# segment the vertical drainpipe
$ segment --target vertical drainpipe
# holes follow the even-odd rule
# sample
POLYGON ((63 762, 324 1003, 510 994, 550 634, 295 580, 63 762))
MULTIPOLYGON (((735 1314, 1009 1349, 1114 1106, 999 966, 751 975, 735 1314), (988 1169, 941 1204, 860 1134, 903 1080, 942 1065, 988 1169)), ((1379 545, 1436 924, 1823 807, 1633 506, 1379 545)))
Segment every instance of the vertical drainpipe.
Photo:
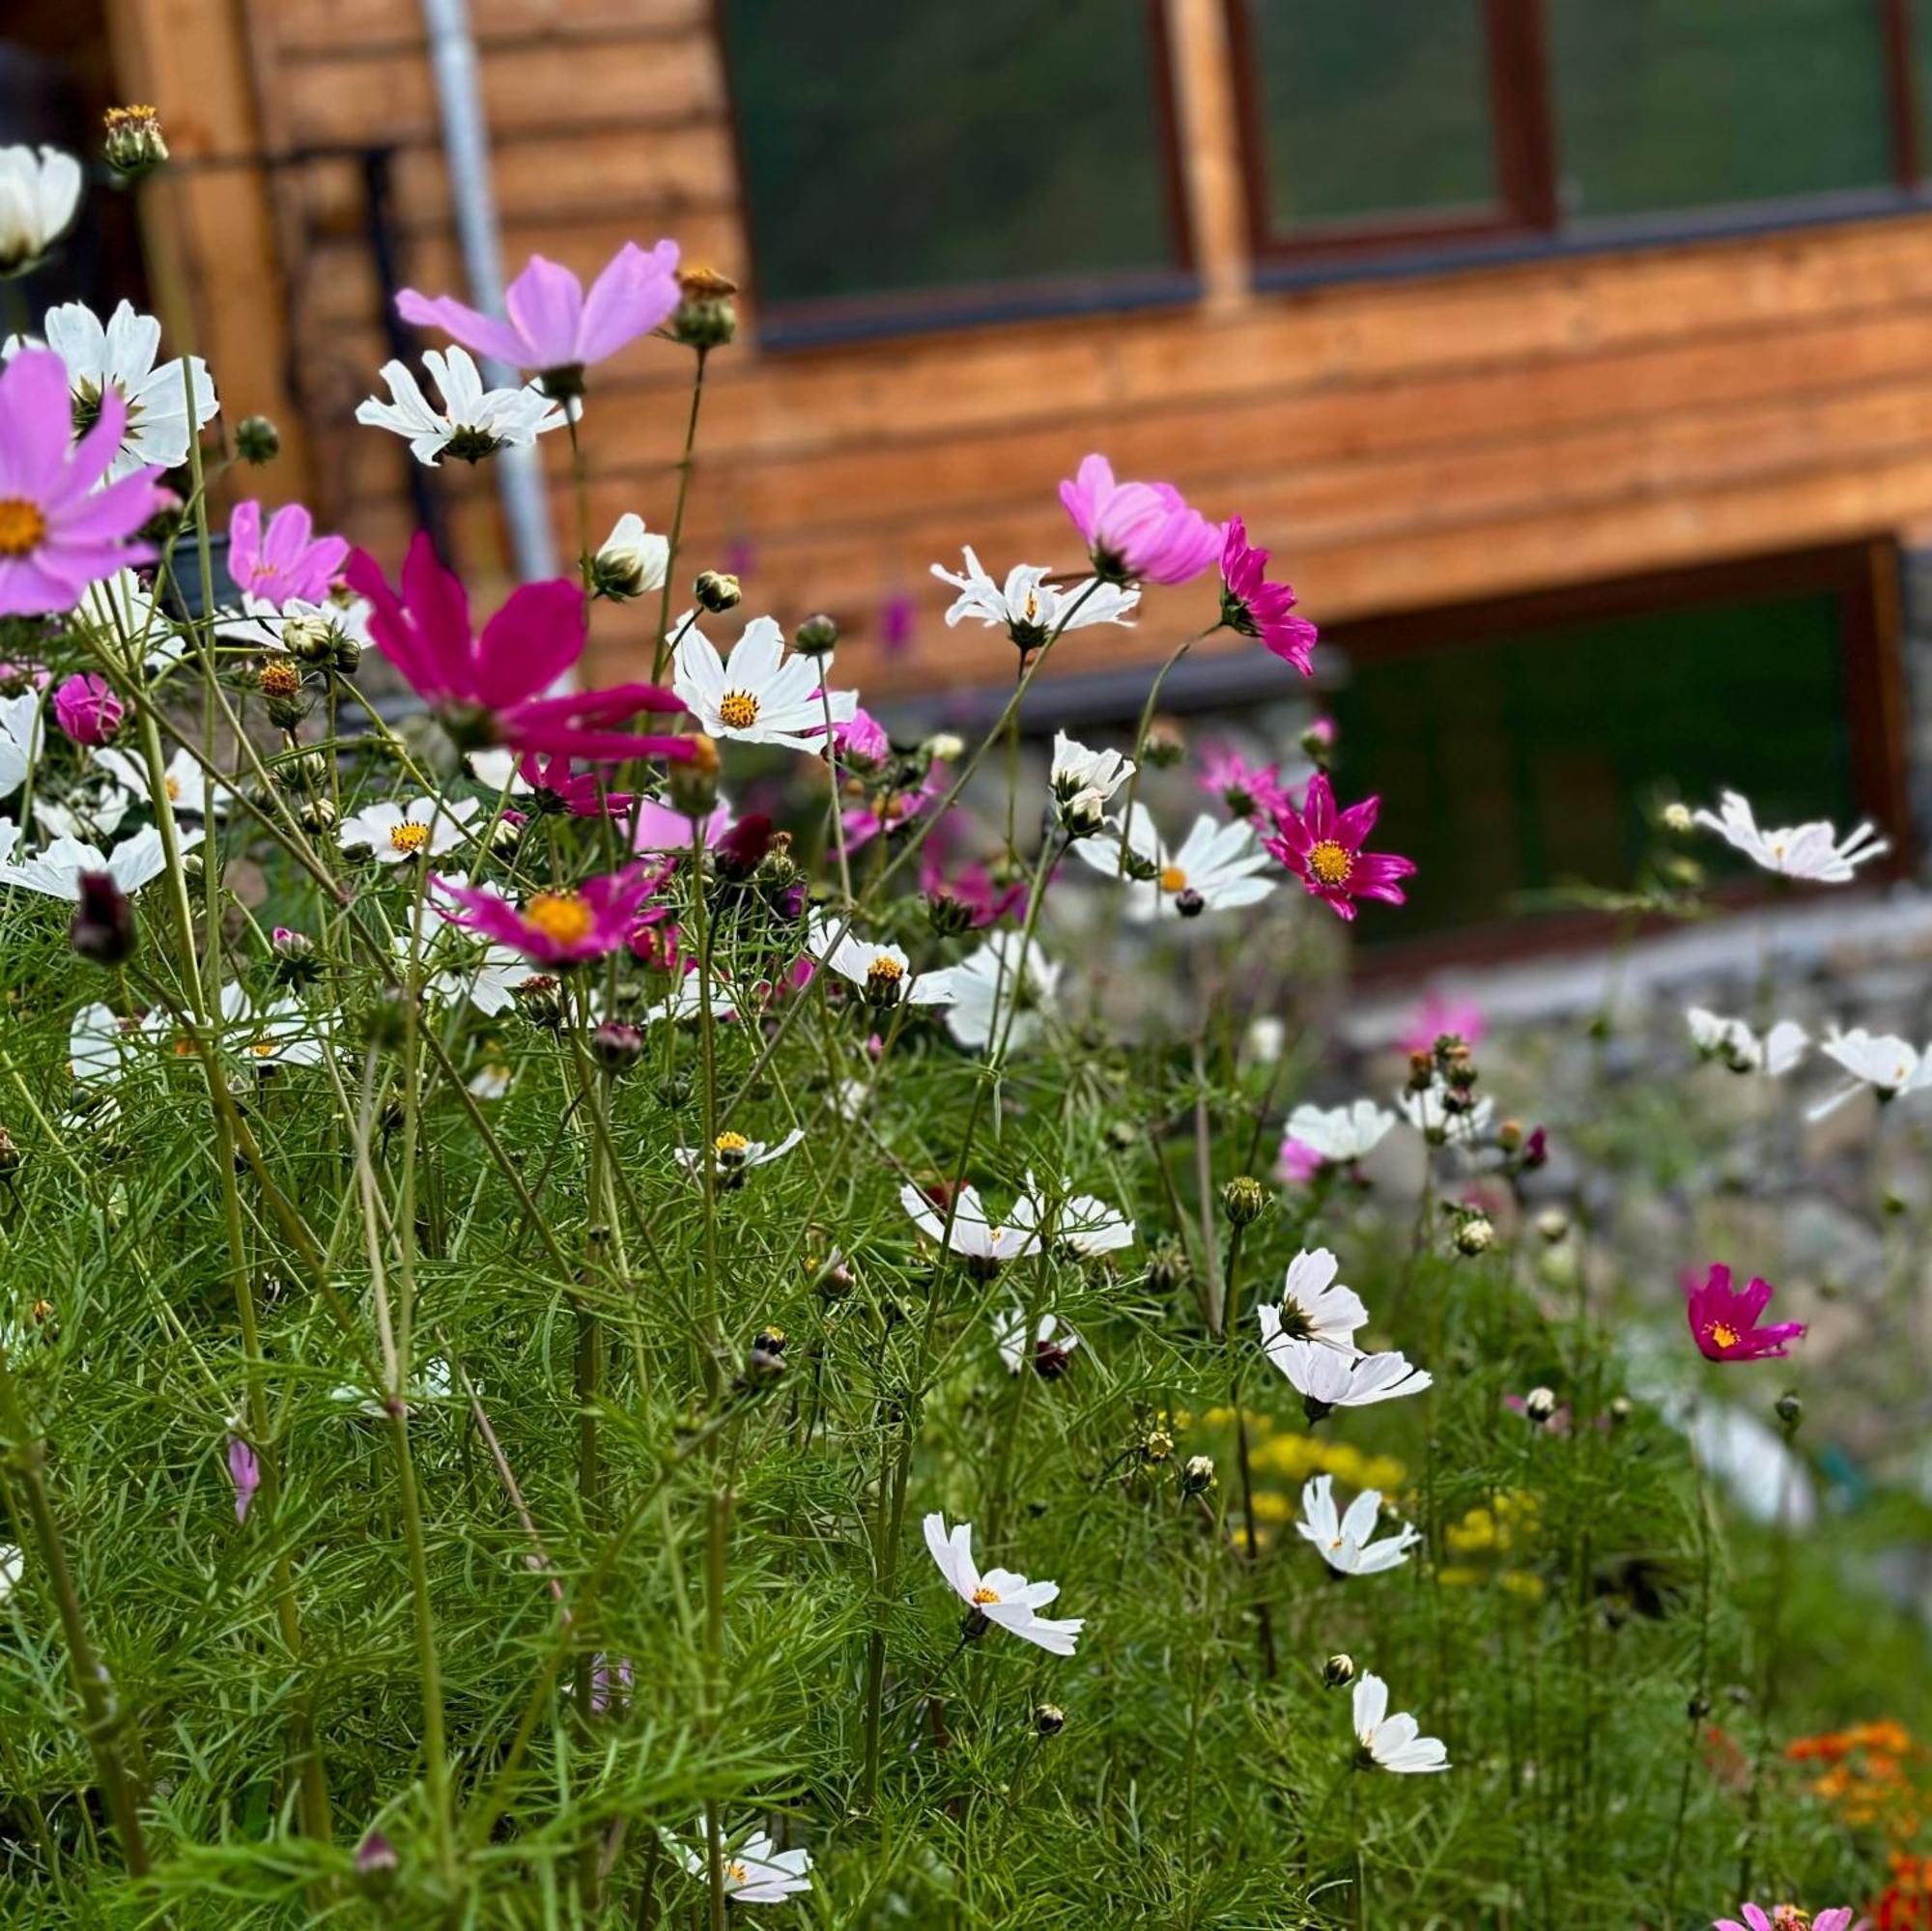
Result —
MULTIPOLYGON (((490 314, 500 314, 503 284, 500 241, 492 182, 488 129, 481 100, 477 52, 468 14, 468 0, 421 0, 438 98, 445 161, 470 304, 490 314)), ((557 574, 540 455, 534 444, 502 449, 493 458, 516 572, 523 581, 546 579, 557 574)), ((482 363, 487 383, 519 386, 522 375, 487 360, 482 363)))

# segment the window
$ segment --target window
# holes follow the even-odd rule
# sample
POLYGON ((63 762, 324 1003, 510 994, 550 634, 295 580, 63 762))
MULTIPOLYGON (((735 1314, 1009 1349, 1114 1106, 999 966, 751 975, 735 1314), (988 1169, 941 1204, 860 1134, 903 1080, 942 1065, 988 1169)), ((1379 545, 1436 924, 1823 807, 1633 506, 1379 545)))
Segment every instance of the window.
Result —
POLYGON ((1037 308, 1151 299, 1188 293, 1159 0, 975 0, 959 5, 882 7, 869 0, 727 0, 722 11, 761 318, 768 339, 796 338, 897 317, 955 321, 1037 308))
POLYGON ((1755 218, 1901 205, 1920 186, 1921 103, 1932 87, 1932 0, 1229 0, 1240 92, 1256 251, 1282 260, 1418 246, 1459 237, 1498 244, 1606 238, 1650 226, 1673 232, 1755 218))
MULTIPOLYGON (((1897 566, 1889 546, 1861 546, 1793 554, 1348 627, 1331 633, 1351 667, 1333 703, 1345 753, 1341 790, 1353 796, 1348 772, 1374 773, 1385 848, 1411 855, 1420 866, 1401 921, 1362 921, 1361 943, 1392 945, 1495 924, 1521 913, 1521 895, 1570 884, 1627 886, 1656 840, 1647 816, 1661 799, 1713 802, 1720 786, 1744 791, 1766 823, 1833 816, 1842 830, 1869 815, 1897 838, 1907 819, 1900 800, 1890 640, 1881 635, 1881 583, 1897 566)), ((1718 873, 1744 875, 1749 868, 1707 840, 1697 853, 1718 873)))

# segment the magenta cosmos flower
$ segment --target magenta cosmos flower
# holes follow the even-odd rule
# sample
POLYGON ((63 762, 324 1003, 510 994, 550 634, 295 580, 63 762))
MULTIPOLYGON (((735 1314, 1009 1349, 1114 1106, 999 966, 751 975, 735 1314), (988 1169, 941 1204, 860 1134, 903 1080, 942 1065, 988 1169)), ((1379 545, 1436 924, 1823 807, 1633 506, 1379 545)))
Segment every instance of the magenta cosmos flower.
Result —
POLYGON ((645 756, 688 758, 695 750, 691 738, 639 734, 615 727, 638 712, 683 713, 675 695, 652 684, 626 684, 603 690, 546 696, 581 658, 586 642, 584 592, 576 584, 559 580, 520 586, 475 637, 462 582, 439 563, 427 535, 419 532, 411 545, 397 596, 374 559, 358 549, 344 573, 351 587, 371 603, 370 637, 465 750, 498 744, 526 752, 607 762, 645 756))
MULTIPOLYGON (((666 239, 648 252, 628 241, 597 276, 586 296, 576 273, 537 254, 504 292, 505 320, 488 316, 449 297, 430 298, 406 288, 395 298, 399 314, 413 325, 439 327, 474 353, 518 367, 554 375, 597 363, 665 321, 680 303, 678 244, 666 239)), ((559 393, 574 393, 573 384, 556 388, 559 393)))
POLYGON ((1774 1294, 1771 1285, 1755 1275, 1742 1291, 1733 1290, 1731 1268, 1714 1264, 1701 1287, 1692 1279, 1686 1281, 1687 1314, 1690 1331, 1702 1354, 1715 1361, 1782 1358, 1788 1354, 1788 1344, 1804 1336, 1806 1327, 1801 1322, 1758 1324, 1774 1294))
POLYGON ((66 611, 73 607, 89 584, 154 556, 153 548, 128 541, 157 507, 156 469, 145 468, 97 489, 116 457, 126 423, 127 404, 111 383, 102 388, 96 424, 75 443, 67 364, 51 351, 23 350, 0 371, 0 616, 66 611))
POLYGON ((1282 781, 1277 765, 1251 765, 1239 753, 1229 747, 1215 747, 1203 753, 1201 788, 1218 796, 1232 816, 1239 818, 1274 818, 1293 805, 1292 793, 1282 781))
POLYGON ((63 732, 77 745, 98 746, 111 741, 125 718, 125 708, 103 677, 96 673, 74 673, 56 689, 53 701, 56 721, 63 732))
POLYGON ((1266 581, 1264 574, 1270 552, 1248 544, 1243 519, 1236 514, 1227 525, 1221 554, 1223 624, 1243 636, 1260 640, 1268 650, 1306 676, 1312 675, 1312 652, 1319 636, 1315 624, 1292 613, 1297 600, 1292 587, 1283 582, 1266 581))
POLYGON ((1425 996, 1396 1039, 1397 1046, 1406 1053, 1433 1052, 1437 1039, 1446 1036, 1458 1037, 1472 1048, 1479 1044, 1487 1029, 1482 1008, 1473 1000, 1432 992, 1425 996))
POLYGON ((490 889, 460 886, 439 876, 432 882, 439 898, 454 901, 461 911, 438 903, 436 908, 444 919, 543 964, 565 965, 600 958, 627 943, 642 908, 666 874, 646 866, 634 866, 621 872, 590 878, 575 890, 536 893, 520 908, 490 889))
POLYGON ((1344 920, 1353 920, 1356 898, 1376 898, 1397 905, 1406 901, 1398 881, 1414 873, 1415 864, 1404 857, 1367 852, 1361 849, 1378 814, 1379 799, 1373 797, 1338 812, 1327 776, 1318 772, 1309 781, 1301 809, 1288 806, 1277 813, 1278 836, 1263 839, 1265 848, 1300 878, 1310 894, 1321 898, 1344 920))
POLYGON ((1096 453, 1084 458, 1074 478, 1060 484, 1061 501, 1089 547, 1095 571, 1102 579, 1178 584, 1191 581, 1210 566, 1222 550, 1223 531, 1187 503, 1177 489, 1167 483, 1117 482, 1110 462, 1096 453))
POLYGON ((285 504, 269 519, 265 529, 260 500, 250 499, 237 503, 230 517, 228 568, 233 581, 245 596, 281 608, 294 599, 321 605, 327 598, 349 554, 350 544, 339 536, 315 537, 310 513, 300 504, 285 504))
POLYGON ((1837 1907, 1825 1910, 1812 1917, 1794 1906, 1781 1905, 1768 1913, 1760 1906, 1747 1902, 1741 1906, 1745 1922, 1726 1917, 1714 1920, 1714 1931, 1852 1931, 1853 1912, 1852 1907, 1837 1907))

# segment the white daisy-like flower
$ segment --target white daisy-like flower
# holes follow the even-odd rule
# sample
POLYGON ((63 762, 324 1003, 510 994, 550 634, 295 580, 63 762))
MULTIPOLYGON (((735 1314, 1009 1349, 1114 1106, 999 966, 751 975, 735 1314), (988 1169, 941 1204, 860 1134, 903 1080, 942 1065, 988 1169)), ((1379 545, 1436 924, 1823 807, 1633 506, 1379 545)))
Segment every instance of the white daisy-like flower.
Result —
POLYGON ((992 1313, 993 1341, 1009 1373, 1016 1374, 1030 1362, 1043 1377, 1052 1378, 1065 1371, 1069 1354, 1082 1346, 1081 1337, 1069 1326, 1063 1325, 1054 1314, 1044 1314, 1035 1322, 1031 1346, 1025 1341, 1027 1324, 1025 1311, 1016 1302, 992 1313))
POLYGON ((500 1100, 508 1092, 513 1080, 513 1069, 503 1063, 492 1061, 480 1065, 467 1082, 468 1090, 478 1099, 489 1101, 500 1100))
POLYGON ((1761 1037, 1742 1019, 1721 1016, 1701 1008, 1688 1008, 1685 1017, 1694 1044, 1704 1059, 1719 1059, 1735 1073, 1764 1072, 1776 1078, 1784 1075, 1800 1063, 1809 1042, 1809 1035, 1796 1021, 1778 1021, 1761 1037))
POLYGON ((19 273, 41 258, 67 230, 78 208, 83 184, 82 167, 74 156, 52 147, 0 146, 0 277, 19 273))
POLYGON ((1088 580, 1068 590, 1050 581, 1050 568, 1022 564, 1011 567, 1003 584, 986 573, 972 547, 963 548, 964 575, 933 564, 931 575, 961 592, 944 615, 950 628, 973 617, 988 627, 1003 628, 1024 652, 1038 648, 1061 629, 1071 630, 1106 623, 1129 627, 1141 594, 1137 588, 1088 580))
POLYGON ((181 659, 187 645, 165 610, 131 569, 123 568, 89 584, 76 607, 76 619, 126 649, 141 649, 147 671, 153 675, 181 659))
MULTIPOLYGON (((65 362, 78 424, 91 424, 105 389, 115 388, 127 404, 126 428, 106 476, 111 481, 149 465, 171 469, 187 460, 190 429, 182 357, 156 366, 162 333, 158 319, 138 312, 124 298, 105 323, 82 302, 65 303, 47 311, 43 324, 44 344, 65 362)), ((191 372, 195 427, 204 430, 219 412, 218 398, 204 359, 194 356, 185 358, 191 372)), ((8 346, 9 356, 21 345, 17 338, 8 346)))
POLYGON ((500 795, 506 792, 512 796, 531 793, 534 787, 521 773, 522 754, 511 748, 493 747, 473 750, 467 753, 466 761, 471 776, 488 790, 500 795))
POLYGON ((1303 1397, 1304 1410, 1311 1421, 1318 1421, 1335 1408, 1372 1405, 1419 1393, 1433 1385, 1433 1377, 1409 1363, 1404 1354, 1395 1351, 1360 1354, 1346 1352, 1324 1343, 1282 1335, 1265 1346, 1268 1358, 1303 1397))
POLYGON ((1249 905, 1274 892, 1277 880, 1262 874, 1270 862, 1246 821, 1218 822, 1211 814, 1200 814, 1181 845, 1171 852, 1163 843, 1146 808, 1136 801, 1127 814, 1126 841, 1129 857, 1123 866, 1119 825, 1111 821, 1097 836, 1078 841, 1073 848, 1092 867, 1110 876, 1128 878, 1125 908, 1128 919, 1145 922, 1168 911, 1184 916, 1249 905))
POLYGON ((15 696, 0 699, 0 799, 8 796, 20 787, 39 755, 43 734, 42 693, 30 689, 15 696))
MULTIPOLYGON (((805 1849, 779 1851, 768 1834, 759 1831, 746 1839, 741 1846, 724 1851, 723 1862, 724 1888, 727 1899, 741 1903, 778 1903, 810 1888, 811 1858, 805 1849)), ((709 1851, 694 1849, 691 1845, 672 1840, 673 1848, 685 1870, 693 1877, 709 1879, 709 1851)), ((701 1818, 696 1825, 696 1835, 703 1840, 705 1828, 701 1818)))
POLYGON ((441 398, 441 409, 432 408, 412 371, 396 359, 383 365, 380 375, 392 393, 389 403, 372 396, 357 405, 355 418, 363 425, 386 429, 407 439, 416 461, 434 468, 445 452, 472 464, 503 447, 532 445, 539 435, 566 426, 565 412, 532 382, 517 388, 486 389, 478 366, 466 350, 453 344, 445 350, 426 350, 421 357, 441 398))
POLYGON ((1059 731, 1055 737, 1048 785, 1059 809, 1061 824, 1076 837, 1091 836, 1103 825, 1105 806, 1137 768, 1134 760, 1116 751, 1094 751, 1059 731))
POLYGON ((68 1069, 75 1084, 85 1087, 116 1083, 138 1064, 144 1030, 139 1022, 119 1016, 106 1004, 98 1001, 82 1007, 70 1024, 68 1069))
POLYGON ((1339 1516, 1332 1495, 1332 1475, 1322 1474, 1306 1481, 1302 1491, 1300 1519, 1295 1524, 1298 1533, 1315 1546, 1330 1568, 1340 1574, 1361 1576, 1384 1572, 1406 1562, 1409 1548, 1422 1540, 1419 1532, 1406 1523, 1393 1536, 1372 1541, 1382 1502, 1382 1494, 1374 1489, 1362 1491, 1345 1513, 1339 1516))
POLYGON ((1408 1714, 1388 1715, 1388 1689, 1383 1679, 1371 1672, 1358 1677, 1352 1691, 1352 1720, 1365 1765, 1404 1775, 1442 1772, 1450 1768, 1445 1746, 1439 1740, 1419 1735, 1419 1723, 1408 1714))
MULTIPOLYGON (((206 773, 200 761, 185 747, 178 750, 163 770, 163 788, 175 811, 200 816, 209 815, 210 795, 206 773)), ((126 791, 146 803, 149 786, 146 765, 116 747, 108 746, 95 753, 95 761, 108 771, 126 791)), ((216 818, 226 814, 228 793, 218 786, 213 793, 213 813, 216 818)))
POLYGON ((956 1042, 972 1051, 999 1043, 1009 1049, 1024 1046, 1039 1033, 1044 1011, 1052 1006, 1062 968, 1048 958, 1037 942, 1015 930, 994 933, 957 965, 929 973, 921 981, 933 1003, 951 1002, 945 1022, 956 1042))
POLYGON ((1367 1309, 1353 1291, 1338 1281, 1339 1261, 1330 1249, 1299 1252, 1287 1270, 1280 1304, 1262 1303, 1256 1310, 1264 1348, 1272 1356, 1278 1346, 1289 1342, 1312 1342, 1352 1357, 1358 1352, 1351 1336, 1368 1320, 1367 1309))
POLYGON ((1813 1122, 1826 1117, 1865 1087, 1869 1087, 1883 1103, 1919 1091, 1932 1084, 1932 1054, 1924 1053, 1897 1036, 1872 1034, 1861 1027, 1844 1033, 1833 1027, 1820 1042, 1820 1051, 1852 1077, 1841 1090, 1808 1111, 1813 1122))
MULTIPOLYGON (((729 1129, 717 1134, 709 1150, 715 1178, 728 1187, 740 1185, 748 1170, 777 1160, 794 1149, 805 1138, 803 1130, 795 1128, 778 1143, 764 1143, 729 1129)), ((707 1150, 680 1147, 673 1150, 678 1163, 688 1174, 699 1171, 707 1150)))
POLYGON ((977 1189, 967 1184, 959 1189, 951 1218, 909 1180, 901 1186, 900 1203, 923 1234, 967 1261, 970 1270, 989 1275, 1008 1263, 1037 1254, 1040 1241, 1030 1218, 1022 1219, 1019 1207, 1005 1225, 991 1222, 977 1189))
POLYGON ((661 588, 666 581, 669 557, 669 540, 664 535, 648 531, 642 518, 633 511, 622 514, 593 559, 595 585, 607 596, 621 598, 636 597, 661 588))
POLYGON ((0 1604, 9 1600, 17 1586, 24 1570, 24 1561, 21 1549, 15 1545, 0 1543, 0 1604))
MULTIPOLYGON (((701 1019, 706 1000, 696 971, 686 975, 666 998, 644 1009, 637 1018, 640 1026, 665 1021, 694 1021, 701 1019)), ((710 984, 709 1003, 712 1019, 728 1019, 736 1018, 738 993, 731 983, 714 975, 710 984)))
POLYGON ((379 864, 391 865, 418 857, 439 858, 466 842, 469 836, 467 827, 482 809, 479 800, 469 799, 454 803, 424 796, 405 806, 388 800, 367 806, 341 821, 337 837, 344 850, 368 849, 379 864))
POLYGON ((1830 821, 1812 821, 1786 828, 1758 828, 1749 803, 1737 791, 1721 791, 1718 813, 1701 809, 1693 814, 1694 822, 1714 831, 1763 869, 1799 880, 1825 883, 1850 882, 1858 866, 1889 850, 1889 845, 1868 821, 1861 824, 1841 841, 1830 821))
POLYGON ((1478 1139, 1486 1129, 1493 1112, 1493 1102, 1487 1096, 1479 1097, 1471 1107, 1452 1106, 1450 1086, 1438 1076, 1421 1092, 1405 1090, 1398 1098, 1404 1116, 1432 1145, 1465 1144, 1478 1139))
POLYGON ((1287 1119, 1286 1136, 1308 1147, 1329 1163, 1346 1164, 1362 1159, 1376 1149, 1397 1122, 1397 1116, 1365 1097, 1348 1106, 1326 1110, 1305 1103, 1295 1108, 1287 1119))
POLYGON ((814 914, 808 927, 807 950, 831 970, 861 987, 869 1005, 886 1008, 903 1002, 912 1005, 950 1005, 956 995, 944 971, 914 976, 908 955, 896 945, 879 945, 859 939, 848 927, 841 931, 820 914, 814 914))
POLYGON ((948 1532, 944 1514, 934 1512, 923 1518, 923 1533, 929 1551, 949 1585, 985 1623, 994 1624, 1055 1655, 1072 1655, 1085 1619, 1046 1619, 1037 1613, 1059 1598, 1060 1588, 1056 1582, 1031 1582, 1024 1575, 997 1568, 980 1573, 973 1559, 971 1523, 961 1522, 948 1532))
POLYGON ((224 1048, 244 1063, 259 1065, 312 1066, 323 1063, 326 1043, 313 1019, 295 999, 283 997, 259 1008, 244 988, 232 982, 222 987, 218 1002, 224 1048))
MULTIPOLYGON (((57 838, 41 853, 10 864, 5 861, 13 840, 0 838, 0 886, 13 885, 77 903, 81 874, 106 871, 124 893, 130 895, 164 871, 167 858, 157 830, 150 825, 116 844, 108 855, 95 845, 70 838, 57 838)), ((180 832, 177 844, 185 851, 199 843, 203 835, 199 827, 180 832)))
MULTIPOLYGON (((832 656, 787 655, 783 631, 771 616, 757 616, 748 622, 727 662, 698 628, 688 611, 670 629, 676 639, 672 687, 710 736, 754 743, 775 743, 816 753, 824 752, 827 704, 820 686, 831 670, 832 656)), ((830 719, 834 724, 851 721, 858 708, 858 693, 829 691, 830 719)))
POLYGON ((1090 1260, 1131 1246, 1136 1236, 1132 1223, 1106 1203, 1092 1195, 1073 1195, 1055 1207, 1043 1200, 1030 1172, 1026 1178, 1026 1191, 1016 1200, 1010 1218, 1013 1225, 1039 1234, 1049 1244, 1057 1243, 1090 1260))

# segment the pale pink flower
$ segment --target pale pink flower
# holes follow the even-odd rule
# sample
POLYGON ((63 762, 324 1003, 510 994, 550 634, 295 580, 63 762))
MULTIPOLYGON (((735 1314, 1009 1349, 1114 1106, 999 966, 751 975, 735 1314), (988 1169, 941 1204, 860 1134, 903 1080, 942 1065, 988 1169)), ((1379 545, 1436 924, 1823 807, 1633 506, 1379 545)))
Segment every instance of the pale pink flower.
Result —
POLYGON ((238 503, 230 515, 228 566, 231 577, 245 597, 281 608, 294 599, 320 606, 327 599, 347 559, 350 546, 341 536, 315 537, 309 510, 297 502, 281 506, 264 525, 260 501, 251 498, 238 503))
POLYGON ((1088 543, 1095 571, 1101 578, 1117 582, 1142 580, 1168 584, 1181 584, 1202 574, 1217 560, 1223 546, 1223 530, 1190 506, 1171 484, 1117 481, 1107 458, 1092 453, 1083 460, 1074 478, 1061 483, 1060 497, 1075 526, 1088 543))

